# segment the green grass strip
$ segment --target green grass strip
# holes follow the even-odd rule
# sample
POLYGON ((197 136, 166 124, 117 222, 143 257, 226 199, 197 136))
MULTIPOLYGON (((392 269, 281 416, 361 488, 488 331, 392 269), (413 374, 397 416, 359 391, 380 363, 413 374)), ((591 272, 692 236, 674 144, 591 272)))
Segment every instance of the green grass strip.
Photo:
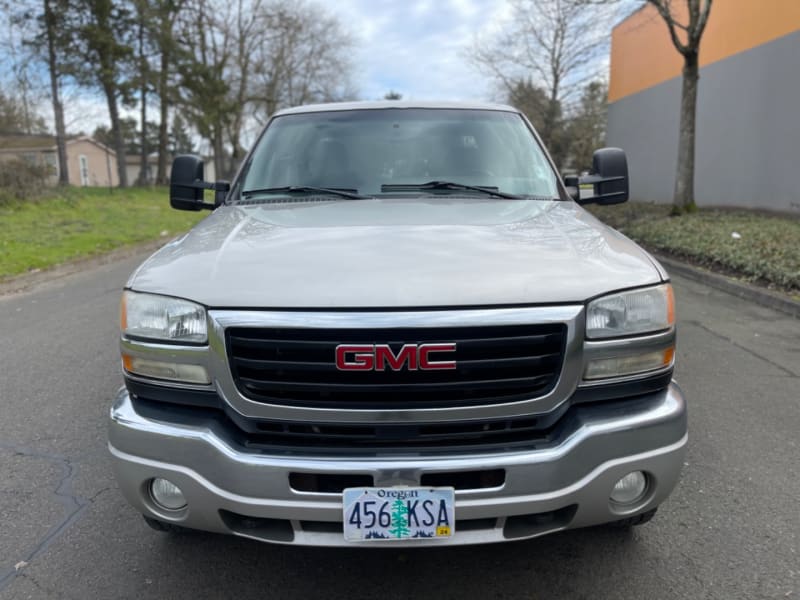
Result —
POLYGON ((0 280, 33 270, 43 269, 77 259, 101 254, 117 248, 160 238, 168 239, 190 227, 209 213, 177 211, 169 207, 168 188, 133 188, 125 189, 74 188, 60 191, 38 200, 0 206, 0 280))
POLYGON ((792 216, 782 216, 744 210, 701 209, 696 212, 675 217, 669 216, 670 206, 635 203, 630 202, 622 205, 601 207, 593 205, 586 206, 597 217, 648 248, 667 253, 695 264, 738 276, 745 280, 762 283, 793 293, 800 291, 800 219, 792 216))

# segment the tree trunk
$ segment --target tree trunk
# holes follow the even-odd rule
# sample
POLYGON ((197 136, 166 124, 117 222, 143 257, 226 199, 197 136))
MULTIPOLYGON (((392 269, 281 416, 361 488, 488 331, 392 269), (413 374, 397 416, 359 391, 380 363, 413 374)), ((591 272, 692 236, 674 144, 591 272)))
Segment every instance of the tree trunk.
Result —
POLYGON ((672 214, 679 214, 696 210, 694 195, 695 139, 697 94, 699 74, 698 57, 698 52, 690 52, 685 55, 683 73, 680 120, 678 159, 672 214))
POLYGON ((114 149, 116 154, 119 182, 119 187, 123 188, 128 186, 126 163, 126 151, 121 129, 119 115, 116 93, 116 88, 112 85, 104 85, 104 89, 107 99, 112 133, 114 144, 114 149))
POLYGON ((140 74, 141 80, 140 96, 141 108, 141 130, 140 169, 137 181, 138 185, 147 185, 149 182, 149 172, 147 138, 147 62, 145 54, 144 41, 145 33, 144 20, 144 16, 140 16, 139 31, 140 74))
POLYGON ((149 150, 147 146, 147 121, 146 98, 146 86, 143 85, 141 91, 141 138, 140 161, 140 169, 137 183, 140 185, 149 185, 149 171, 148 156, 149 150))
POLYGON ((67 155, 66 150, 66 136, 63 107, 60 98, 55 41, 55 16, 52 11, 49 0, 44 0, 45 21, 48 52, 48 65, 55 122, 59 185, 68 185, 69 181, 67 155))
POLYGON ((146 91, 145 86, 143 86, 141 92, 141 142, 140 165, 140 170, 138 180, 139 185, 149 185, 149 171, 148 156, 149 150, 147 146, 147 128, 146 91))
POLYGON ((225 163, 223 136, 223 126, 219 123, 214 123, 213 130, 214 139, 212 140, 212 144, 214 155, 215 174, 215 179, 219 179, 224 176, 223 174, 226 168, 225 163))
POLYGON ((168 75, 169 58, 166 50, 162 48, 161 53, 159 80, 160 119, 158 137, 158 162, 156 178, 156 184, 163 185, 167 183, 167 171, 168 133, 168 110, 169 106, 168 75))
POLYGON ((244 152, 240 148, 239 133, 242 126, 238 123, 234 125, 230 141, 232 148, 232 152, 230 157, 224 174, 218 176, 217 179, 222 179, 231 180, 244 152))

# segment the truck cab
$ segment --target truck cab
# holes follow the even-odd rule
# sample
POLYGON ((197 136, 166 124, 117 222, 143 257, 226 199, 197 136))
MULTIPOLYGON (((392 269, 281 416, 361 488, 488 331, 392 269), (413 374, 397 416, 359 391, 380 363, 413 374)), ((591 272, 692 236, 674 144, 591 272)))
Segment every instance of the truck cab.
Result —
POLYGON ((120 344, 124 384, 112 403, 108 443, 120 491, 153 528, 168 531, 198 529, 278 543, 322 546, 451 545, 509 541, 603 523, 632 526, 649 520, 679 480, 687 438, 686 401, 672 378, 675 353, 675 306, 668 274, 647 252, 582 209, 579 182, 593 184, 592 203, 613 204, 628 200, 628 174, 624 151, 611 148, 597 150, 591 175, 563 182, 530 122, 514 108, 496 105, 389 101, 319 105, 287 109, 272 116, 231 182, 204 182, 202 160, 191 155, 175 158, 169 200, 177 210, 211 210, 202 222, 146 260, 128 280, 122 295, 120 344), (217 191, 214 203, 203 200, 207 189, 217 191))

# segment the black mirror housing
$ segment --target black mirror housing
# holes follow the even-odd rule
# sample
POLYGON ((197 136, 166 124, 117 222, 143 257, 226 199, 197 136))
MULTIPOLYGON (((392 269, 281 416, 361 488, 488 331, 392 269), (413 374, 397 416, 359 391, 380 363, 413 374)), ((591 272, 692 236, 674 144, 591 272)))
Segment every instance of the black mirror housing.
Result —
POLYGON ((207 186, 204 181, 204 164, 202 159, 195 155, 179 155, 173 160, 170 178, 170 207, 180 210, 198 211, 204 208, 203 198, 204 190, 207 186))
POLYGON ((595 195, 578 201, 583 204, 594 203, 602 205, 608 205, 622 203, 629 199, 629 183, 627 159, 624 151, 618 148, 603 148, 594 152, 592 174, 580 179, 581 183, 593 183, 595 195))
POLYGON ((217 207, 223 204, 225 200, 230 189, 230 182, 226 180, 219 180, 214 183, 215 196, 214 201, 214 206, 217 207))
POLYGON ((573 200, 580 203, 581 202, 580 191, 580 178, 577 176, 563 176, 563 182, 567 192, 573 200))

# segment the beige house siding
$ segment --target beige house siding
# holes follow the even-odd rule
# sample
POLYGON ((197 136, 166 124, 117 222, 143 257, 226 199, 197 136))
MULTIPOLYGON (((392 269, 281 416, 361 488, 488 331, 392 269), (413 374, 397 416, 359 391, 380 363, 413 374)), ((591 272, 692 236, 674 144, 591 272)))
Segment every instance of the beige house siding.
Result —
POLYGON ((85 138, 67 141, 67 156, 69 179, 70 185, 77 186, 106 187, 110 186, 115 187, 119 182, 117 168, 117 162, 115 153, 102 145, 85 138), (81 157, 85 157, 85 172, 82 174, 81 157))
MULTIPOLYGON (((74 186, 117 186, 119 181, 118 177, 116 156, 113 150, 87 136, 67 140, 66 146, 69 183, 74 186), (82 170, 82 163, 86 168, 82 170)), ((11 136, 0 136, 0 161, 11 160, 23 160, 32 164, 45 165, 51 169, 52 175, 49 179, 50 184, 55 185, 58 181, 58 168, 55 138, 51 136, 35 136, 13 135, 11 136)))
MULTIPOLYGON (((139 156, 127 156, 126 170, 129 185, 138 185, 139 183, 140 168, 141 164, 139 156)), ((157 156, 150 156, 148 160, 149 167, 148 170, 148 179, 147 183, 151 184, 155 181, 155 177, 157 172, 158 164, 157 156)), ((168 164, 168 171, 169 169, 169 162, 168 164)))

